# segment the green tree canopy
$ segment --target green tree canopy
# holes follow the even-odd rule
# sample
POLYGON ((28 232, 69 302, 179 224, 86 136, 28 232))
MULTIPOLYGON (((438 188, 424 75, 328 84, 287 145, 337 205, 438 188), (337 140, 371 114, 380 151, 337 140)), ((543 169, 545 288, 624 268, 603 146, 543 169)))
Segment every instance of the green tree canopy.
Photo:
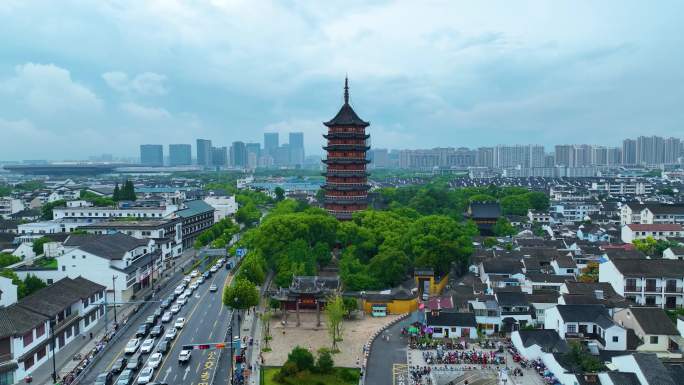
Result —
POLYGON ((43 254, 44 250, 44 244, 51 241, 52 240, 46 237, 42 237, 33 241, 32 249, 35 254, 39 255, 43 254))
POLYGON ((493 233, 498 236, 512 236, 518 233, 517 229, 513 226, 511 224, 505 217, 500 217, 496 222, 492 228, 493 233))
POLYGON ((52 220, 53 218, 53 209, 56 207, 62 207, 66 205, 66 201, 64 200, 56 200, 56 201, 45 203, 41 208, 41 218, 45 220, 52 220))
POLYGON ((258 305, 259 301, 259 293, 255 285, 255 284, 244 278, 236 278, 235 284, 226 286, 224 289, 223 298, 223 304, 234 309, 244 310, 258 305))

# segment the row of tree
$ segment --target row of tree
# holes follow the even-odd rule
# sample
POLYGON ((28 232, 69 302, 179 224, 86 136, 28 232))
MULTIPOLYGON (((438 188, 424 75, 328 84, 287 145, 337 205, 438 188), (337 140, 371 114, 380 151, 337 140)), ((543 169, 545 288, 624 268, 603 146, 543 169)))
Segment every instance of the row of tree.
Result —
POLYGON ((42 280, 34 275, 30 274, 26 276, 23 280, 19 278, 17 274, 13 271, 9 269, 4 269, 0 272, 0 276, 11 279, 13 284, 17 286, 17 295, 19 299, 23 298, 43 288, 47 287, 47 284, 42 280))
POLYGON ((134 201, 137 199, 133 182, 127 179, 120 188, 118 182, 115 186, 113 193, 112 199, 115 201, 134 201))
POLYGON ((196 239, 194 243, 194 248, 198 249, 207 245, 211 245, 212 248, 226 248, 230 243, 233 236, 239 232, 239 226, 234 223, 231 218, 224 218, 213 225, 208 229, 201 233, 196 239))

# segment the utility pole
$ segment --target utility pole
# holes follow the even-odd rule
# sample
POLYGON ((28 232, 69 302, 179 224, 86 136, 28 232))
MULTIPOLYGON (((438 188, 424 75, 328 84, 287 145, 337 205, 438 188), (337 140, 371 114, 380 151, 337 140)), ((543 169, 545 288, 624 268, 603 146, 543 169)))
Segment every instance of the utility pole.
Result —
POLYGON ((55 342, 54 329, 57 323, 53 320, 55 319, 50 319, 49 323, 50 327, 52 355, 52 360, 53 374, 52 372, 53 383, 57 382, 56 364, 55 351, 55 342))
POLYGON ((118 324, 117 317, 116 293, 116 289, 115 282, 118 277, 117 275, 113 275, 112 279, 113 285, 113 293, 114 313, 114 317, 115 325, 117 325, 118 324))

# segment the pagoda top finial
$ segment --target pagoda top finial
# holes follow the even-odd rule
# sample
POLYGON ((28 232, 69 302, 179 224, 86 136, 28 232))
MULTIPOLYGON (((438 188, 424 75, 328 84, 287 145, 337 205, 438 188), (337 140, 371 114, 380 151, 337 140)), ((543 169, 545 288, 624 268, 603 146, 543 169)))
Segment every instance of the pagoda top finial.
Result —
POLYGON ((348 78, 349 77, 345 76, 344 96, 344 100, 345 104, 348 104, 349 102, 349 91, 348 82, 348 78))

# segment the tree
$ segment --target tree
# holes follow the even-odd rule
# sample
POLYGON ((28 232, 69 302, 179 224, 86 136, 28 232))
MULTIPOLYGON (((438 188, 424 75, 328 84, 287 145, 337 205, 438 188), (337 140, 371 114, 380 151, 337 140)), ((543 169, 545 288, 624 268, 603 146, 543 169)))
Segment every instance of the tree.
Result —
POLYGON ((342 298, 339 294, 328 298, 325 308, 326 322, 328 329, 328 333, 331 338, 331 349, 334 353, 338 351, 337 342, 342 341, 342 322, 346 312, 342 298))
POLYGON ((299 372, 314 369, 314 357, 310 351, 300 346, 296 346, 289 354, 286 362, 290 362, 294 364, 299 372))
POLYGON ((47 287, 47 285, 44 281, 32 274, 28 274, 24 280, 23 279, 25 290, 25 295, 29 295, 43 288, 47 287))
POLYGON ((393 247, 381 247, 380 252, 370 260, 368 267, 368 271, 372 273, 375 278, 385 287, 393 287, 405 279, 408 267, 411 265, 409 258, 403 251, 393 247))
POLYGON ((52 220, 53 218, 53 210, 55 207, 59 207, 67 205, 65 200, 56 200, 56 201, 45 203, 41 208, 41 218, 45 220, 52 220))
POLYGON ((263 284, 266 274, 265 262, 259 251, 250 251, 241 263, 238 275, 240 277, 248 280, 257 285, 263 284))
POLYGON ((490 248, 495 246, 499 243, 498 242, 495 237, 486 237, 483 241, 483 246, 487 248, 490 248))
POLYGON ((278 186, 274 189, 274 191, 276 198, 275 198, 277 202, 281 201, 283 200, 285 195, 285 191, 282 187, 278 186))
POLYGON ((570 363, 574 372, 582 372, 595 373, 604 369, 604 365, 596 358, 587 352, 579 342, 573 342, 575 341, 569 343, 571 350, 565 353, 565 357, 570 363))
POLYGON ((322 348, 318 350, 318 357, 316 365, 316 368, 319 373, 328 374, 332 372, 334 367, 334 361, 330 350, 326 348, 322 348))
POLYGON ((121 200, 120 194, 121 196, 121 194, 118 182, 115 185, 113 192, 112 198, 114 201, 118 201, 121 200))
POLYGON ((12 265, 21 261, 21 258, 13 255, 9 253, 0 253, 0 268, 3 268, 12 265))
POLYGON ((325 199, 325 190, 323 189, 318 189, 315 196, 316 201, 320 204, 323 204, 325 199))
POLYGON ((599 270, 599 263, 591 261, 593 262, 588 262, 586 267, 582 269, 582 273, 579 278, 579 281, 584 282, 598 282, 599 270))
POLYGON ((525 194, 529 203, 530 208, 540 211, 544 211, 548 210, 550 206, 549 199, 548 195, 542 192, 538 192, 530 192, 525 194))
POLYGON ((266 309, 260 316, 260 319, 262 323, 262 328, 264 336, 264 342, 265 340, 264 348, 270 351, 270 340, 272 339, 270 327, 270 322, 274 313, 270 309, 266 309))
POLYGON ((657 241, 653 237, 649 236, 644 239, 634 239, 633 243, 636 249, 644 253, 649 256, 655 256, 656 252, 657 241))
POLYGON ((524 195, 511 195, 503 197, 500 201, 500 204, 504 215, 526 215, 530 206, 528 198, 524 195))
POLYGON ((137 199, 133 182, 129 180, 126 180, 123 185, 119 193, 119 195, 118 200, 125 201, 134 201, 137 199))
POLYGON ((44 253, 44 244, 51 241, 52 240, 46 237, 42 237, 33 241, 32 249, 33 251, 36 255, 40 255, 44 253))
POLYGON ((224 287, 223 300, 223 304, 234 309, 244 310, 258 305, 259 301, 259 293, 256 287, 253 283, 246 279, 238 277, 234 285, 224 287))
POLYGON ((504 217, 499 217, 496 222, 492 229, 495 235, 500 236, 514 236, 517 232, 516 228, 510 224, 510 222, 504 217))
POLYGON ((356 298, 350 297, 343 297, 343 303, 347 317, 348 316, 355 311, 358 310, 358 302, 356 298))

